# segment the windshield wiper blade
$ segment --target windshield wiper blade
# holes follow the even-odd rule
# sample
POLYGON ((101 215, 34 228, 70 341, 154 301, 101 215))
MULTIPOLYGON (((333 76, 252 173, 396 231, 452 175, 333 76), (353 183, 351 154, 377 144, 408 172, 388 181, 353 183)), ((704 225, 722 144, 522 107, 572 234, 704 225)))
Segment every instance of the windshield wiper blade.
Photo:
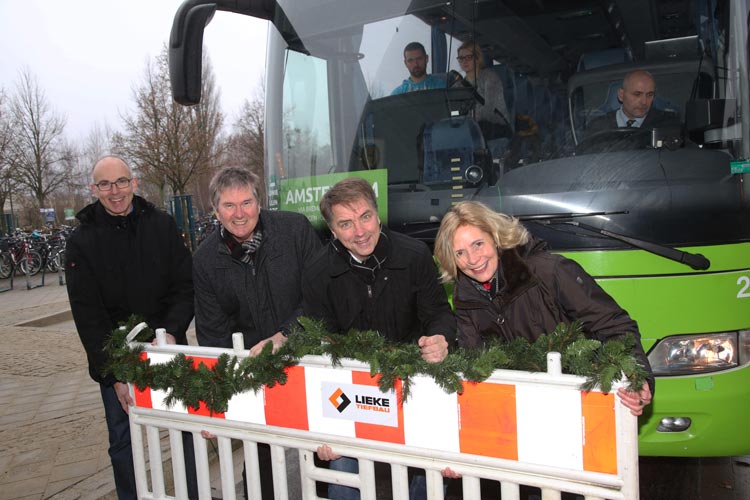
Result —
POLYGON ((613 211, 609 212, 605 211, 599 212, 583 212, 579 213, 575 212, 561 213, 537 214, 521 215, 514 215, 515 218, 521 221, 552 221, 558 219, 568 219, 585 217, 596 216, 619 215, 630 213, 627 211, 613 211))
POLYGON ((606 236, 613 239, 624 242, 635 248, 641 249, 651 253, 688 266, 695 270, 705 270, 709 269, 711 263, 706 257, 701 254, 696 254, 683 251, 664 245, 646 241, 592 226, 578 221, 570 220, 548 220, 536 220, 541 224, 565 224, 579 227, 588 231, 606 236))

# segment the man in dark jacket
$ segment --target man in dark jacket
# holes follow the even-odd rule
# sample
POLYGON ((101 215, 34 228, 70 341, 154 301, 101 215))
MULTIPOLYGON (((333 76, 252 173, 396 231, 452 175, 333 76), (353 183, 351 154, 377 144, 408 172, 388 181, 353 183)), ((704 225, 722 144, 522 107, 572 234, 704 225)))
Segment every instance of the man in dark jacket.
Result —
MULTIPOLYGON (((448 345, 453 345, 456 335, 456 324, 443 289, 439 284, 437 270, 428 247, 416 239, 382 228, 378 217, 375 193, 368 182, 360 178, 353 177, 340 181, 325 193, 320 203, 320 210, 332 233, 333 239, 314 259, 303 276, 303 306, 305 315, 322 320, 332 332, 344 334, 351 329, 375 330, 390 340, 401 343, 419 343, 424 361, 440 362, 448 355, 448 345)), ((353 472, 357 470, 356 460, 333 453, 328 445, 318 448, 318 456, 324 460, 332 460, 331 469, 353 472)), ((360 498, 353 488, 329 485, 329 497, 333 499, 360 498)), ((410 499, 426 498, 424 475, 411 482, 410 499)))
MULTIPOLYGON (((212 205, 221 224, 220 230, 212 233, 195 252, 193 274, 195 289, 196 334, 199 345, 232 348, 232 333, 243 332, 245 348, 250 349, 250 355, 258 355, 266 343, 272 342, 274 350, 282 345, 301 312, 301 280, 303 269, 321 245, 320 239, 307 218, 300 214, 288 212, 261 210, 258 188, 261 180, 247 169, 228 167, 216 173, 212 179, 209 188, 212 205)), ((274 499, 270 449, 268 445, 260 443, 259 450, 262 498, 274 499)), ((246 474, 243 470, 243 480, 247 499, 246 474)))
POLYGON ((653 77, 647 70, 637 69, 627 73, 623 78, 622 86, 618 90, 618 99, 621 103, 621 107, 593 120, 586 128, 586 135, 590 136, 597 132, 620 128, 639 128, 650 129, 658 127, 680 127, 679 118, 676 114, 652 108, 656 92, 656 85, 653 77))
MULTIPOLYGON (((153 328, 166 328, 169 343, 187 344, 186 331, 193 317, 193 290, 191 274, 191 257, 172 218, 135 194, 137 183, 125 161, 115 156, 105 156, 94 165, 91 191, 99 200, 85 207, 76 215, 80 223, 69 239, 66 252, 66 274, 68 294, 77 330, 88 357, 90 375, 100 386, 109 433, 110 453, 118 497, 122 499, 137 498, 130 437, 128 408, 133 402, 127 385, 102 372, 108 361, 103 347, 114 328, 133 314, 139 315, 153 328)), ((190 498, 197 498, 193 458, 186 461, 190 498)), ((192 439, 185 439, 186 456, 192 457, 192 439)))

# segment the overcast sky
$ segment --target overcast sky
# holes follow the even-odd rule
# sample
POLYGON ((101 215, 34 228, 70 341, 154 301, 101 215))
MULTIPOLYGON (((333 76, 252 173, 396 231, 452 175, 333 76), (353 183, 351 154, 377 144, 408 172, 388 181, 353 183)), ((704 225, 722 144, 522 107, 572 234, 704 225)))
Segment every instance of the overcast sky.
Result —
MULTIPOLYGON (((174 14, 182 2, 178 0, 0 0, 0 87, 13 92, 20 71, 26 68, 34 75, 54 109, 67 117, 66 136, 73 141, 83 141, 95 124, 119 127, 121 114, 132 109, 132 88, 142 82, 146 60, 156 58, 168 40, 174 14)), ((244 99, 254 97, 264 72, 266 40, 268 23, 257 19, 218 11, 205 31, 204 47, 210 54, 228 123, 232 123, 244 99)))

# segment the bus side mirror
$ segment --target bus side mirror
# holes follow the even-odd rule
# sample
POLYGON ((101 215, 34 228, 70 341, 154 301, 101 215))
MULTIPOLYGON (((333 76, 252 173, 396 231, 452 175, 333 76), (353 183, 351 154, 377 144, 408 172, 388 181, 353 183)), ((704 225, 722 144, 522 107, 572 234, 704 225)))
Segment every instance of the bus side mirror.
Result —
POLYGON ((203 35, 205 27, 211 20, 217 8, 217 3, 198 4, 194 1, 187 1, 180 6, 175 16, 170 36, 169 51, 169 65, 172 94, 175 101, 183 105, 199 104, 201 96, 203 35))
POLYGON ((735 99, 697 99, 686 103, 685 120, 688 132, 693 136, 703 137, 701 143, 715 143, 734 138, 738 134, 739 126, 736 114, 737 104, 735 99))

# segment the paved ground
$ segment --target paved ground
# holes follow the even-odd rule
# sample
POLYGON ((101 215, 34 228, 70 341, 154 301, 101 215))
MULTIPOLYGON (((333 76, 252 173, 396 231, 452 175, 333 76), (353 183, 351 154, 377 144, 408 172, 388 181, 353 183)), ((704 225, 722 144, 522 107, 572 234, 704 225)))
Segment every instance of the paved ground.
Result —
MULTIPOLYGON (((57 275, 46 276, 46 286, 27 291, 25 279, 15 279, 14 290, 0 293, 0 424, 0 499, 86 499, 115 498, 107 450, 107 435, 98 387, 88 376, 86 358, 69 315, 69 307, 65 286, 58 286, 57 275), (59 313, 52 324, 37 319, 59 313)), ((9 287, 9 280, 1 280, 0 290, 9 287)), ((41 278, 35 278, 33 284, 38 284, 41 278)))

